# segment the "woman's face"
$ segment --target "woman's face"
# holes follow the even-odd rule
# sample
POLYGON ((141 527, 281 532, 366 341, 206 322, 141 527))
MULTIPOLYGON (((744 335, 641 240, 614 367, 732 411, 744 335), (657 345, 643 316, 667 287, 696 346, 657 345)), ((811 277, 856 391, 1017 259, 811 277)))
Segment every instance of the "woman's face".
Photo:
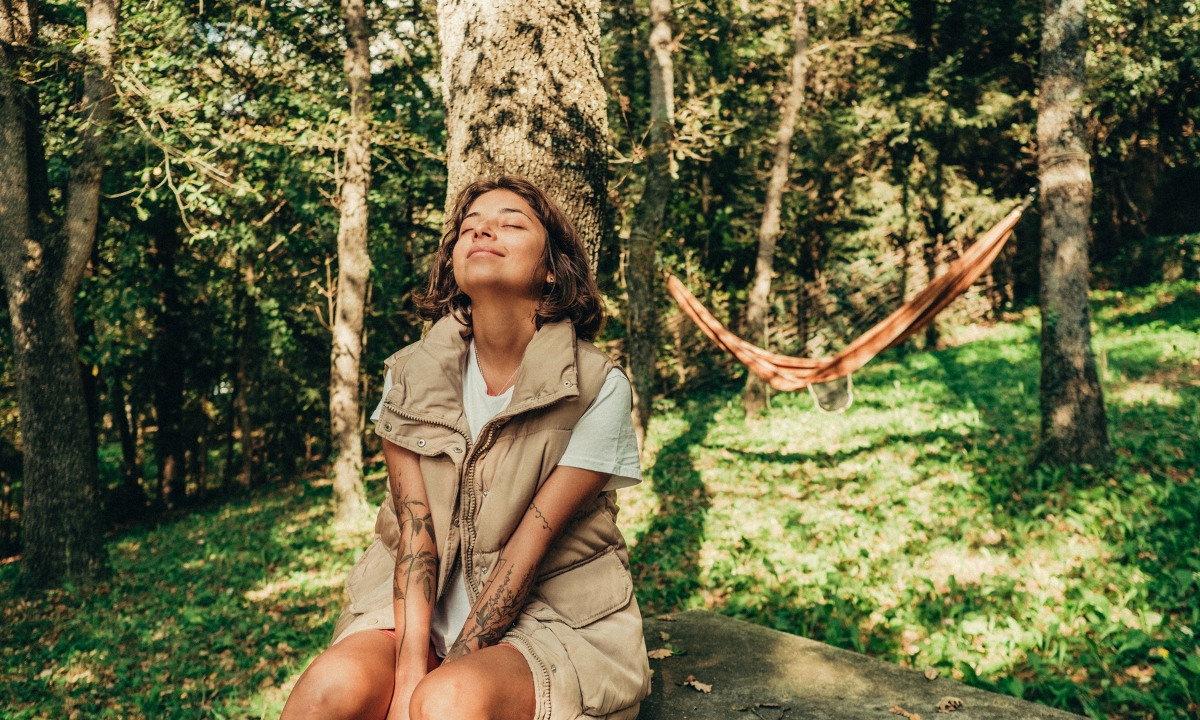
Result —
POLYGON ((528 203, 518 195, 508 190, 493 190, 482 195, 473 202, 459 228, 457 244, 452 257, 454 276, 459 287, 474 302, 483 297, 508 297, 514 299, 536 299, 545 278, 543 256, 546 239, 545 230, 528 203))

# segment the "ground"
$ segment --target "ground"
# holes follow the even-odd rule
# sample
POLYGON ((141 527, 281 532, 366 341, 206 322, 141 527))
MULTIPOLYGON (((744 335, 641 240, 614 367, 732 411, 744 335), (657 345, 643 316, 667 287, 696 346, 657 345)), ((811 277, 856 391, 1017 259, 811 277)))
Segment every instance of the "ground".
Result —
MULTIPOLYGON (((621 523, 631 545, 637 591, 646 612, 706 608, 914 667, 930 667, 975 685, 1100 718, 1200 717, 1200 478, 1200 287, 1194 282, 1095 294, 1096 343, 1116 458, 1109 467, 1030 470, 1037 439, 1037 317, 1035 312, 947 334, 948 348, 934 352, 891 352, 855 376, 855 404, 841 416, 819 413, 807 395, 776 395, 764 416, 743 420, 736 383, 717 381, 661 404, 649 433, 647 483, 621 493, 621 523)), ((365 535, 335 537, 327 482, 304 480, 116 534, 110 542, 113 576, 98 586, 20 596, 12 589, 17 565, 0 566, 0 705, 9 717, 271 717, 277 715, 290 682, 327 642, 341 604, 341 580, 365 545, 365 535)))

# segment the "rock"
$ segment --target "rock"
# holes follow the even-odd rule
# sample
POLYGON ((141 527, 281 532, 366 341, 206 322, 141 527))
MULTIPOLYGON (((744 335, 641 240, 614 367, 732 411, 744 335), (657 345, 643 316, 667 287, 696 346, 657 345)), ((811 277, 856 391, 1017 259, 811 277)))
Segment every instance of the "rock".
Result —
POLYGON ((638 720, 706 720, 725 719, 756 720, 755 715, 770 720, 784 716, 789 720, 897 720, 888 710, 894 705, 926 717, 945 717, 955 720, 1078 720, 1079 716, 1009 697, 972 688, 946 678, 928 680, 922 672, 706 611, 691 611, 674 615, 671 622, 648 617, 643 621, 648 650, 662 647, 661 632, 669 632, 670 644, 684 654, 649 661, 654 672, 651 695, 643 702, 638 720), (950 715, 936 715, 937 704, 948 695, 962 700, 962 707, 950 715), (690 678, 711 687, 711 692, 697 692, 692 685, 683 685, 690 678))

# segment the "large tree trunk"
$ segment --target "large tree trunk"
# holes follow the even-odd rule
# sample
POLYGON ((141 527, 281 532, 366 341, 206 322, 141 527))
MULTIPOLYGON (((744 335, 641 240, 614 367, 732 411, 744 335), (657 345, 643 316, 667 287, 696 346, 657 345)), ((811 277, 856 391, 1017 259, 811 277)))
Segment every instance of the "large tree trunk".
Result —
POLYGON ((629 258, 627 271, 628 313, 627 337, 630 368, 633 379, 635 428, 641 448, 649 419, 656 375, 656 354, 658 331, 654 287, 656 275, 656 245, 672 184, 670 146, 673 130, 673 67, 671 55, 671 0, 650 0, 651 28, 649 39, 650 101, 651 111, 644 192, 635 210, 629 241, 629 258))
MULTIPOLYGON (((753 283, 743 322, 746 334, 750 337, 761 337, 765 346, 767 342, 765 331, 777 237, 779 233, 782 199, 787 182, 791 156, 790 146, 803 97, 807 64, 808 27, 805 0, 795 0, 792 30, 793 55, 788 72, 790 87, 782 112, 774 150, 774 157, 758 237, 759 244, 753 283)), ((747 415, 759 412, 766 406, 766 386, 752 373, 748 373, 743 395, 744 408, 747 415)))
POLYGON ((34 89, 18 80, 37 42, 37 0, 15 0, 0 4, 0 169, 0 266, 6 286, 13 338, 24 455, 24 546, 21 581, 36 586, 55 584, 65 578, 89 579, 104 570, 103 525, 95 491, 97 471, 94 441, 89 424, 76 350, 73 308, 61 301, 79 280, 69 275, 69 246, 66 234, 48 224, 51 213, 48 181, 40 132, 38 102, 34 89))
POLYGON ((369 49, 370 31, 364 0, 342 0, 347 45, 343 61, 351 102, 344 176, 341 191, 341 213, 338 237, 338 283, 333 325, 330 396, 331 431, 337 454, 334 483, 335 521, 341 527, 352 527, 369 513, 362 481, 362 436, 359 430, 360 398, 360 368, 365 295, 371 266, 367 245, 371 128, 369 49))
POLYGON ((506 173, 525 176, 548 192, 573 221, 589 249, 594 267, 606 222, 607 132, 606 98, 600 78, 599 37, 599 0, 438 0, 438 16, 447 129, 448 178, 447 207, 451 206, 459 191, 472 180, 506 173))
POLYGON ((1045 0, 1038 116, 1039 165, 1042 206, 1042 242, 1040 266, 1041 346, 1041 382, 1042 440, 1040 460, 1054 464, 1103 462, 1110 454, 1104 404, 1091 347, 1088 278, 1089 229, 1092 189, 1083 112, 1087 31, 1085 0, 1045 0))

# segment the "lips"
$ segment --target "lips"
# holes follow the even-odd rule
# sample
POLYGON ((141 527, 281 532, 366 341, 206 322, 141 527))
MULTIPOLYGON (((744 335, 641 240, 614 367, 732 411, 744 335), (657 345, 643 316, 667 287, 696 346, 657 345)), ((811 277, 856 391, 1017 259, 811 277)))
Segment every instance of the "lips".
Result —
POLYGON ((488 248, 478 247, 480 248, 474 248, 468 253, 467 257, 470 258, 480 254, 486 254, 498 257, 503 257, 500 253, 488 248))

